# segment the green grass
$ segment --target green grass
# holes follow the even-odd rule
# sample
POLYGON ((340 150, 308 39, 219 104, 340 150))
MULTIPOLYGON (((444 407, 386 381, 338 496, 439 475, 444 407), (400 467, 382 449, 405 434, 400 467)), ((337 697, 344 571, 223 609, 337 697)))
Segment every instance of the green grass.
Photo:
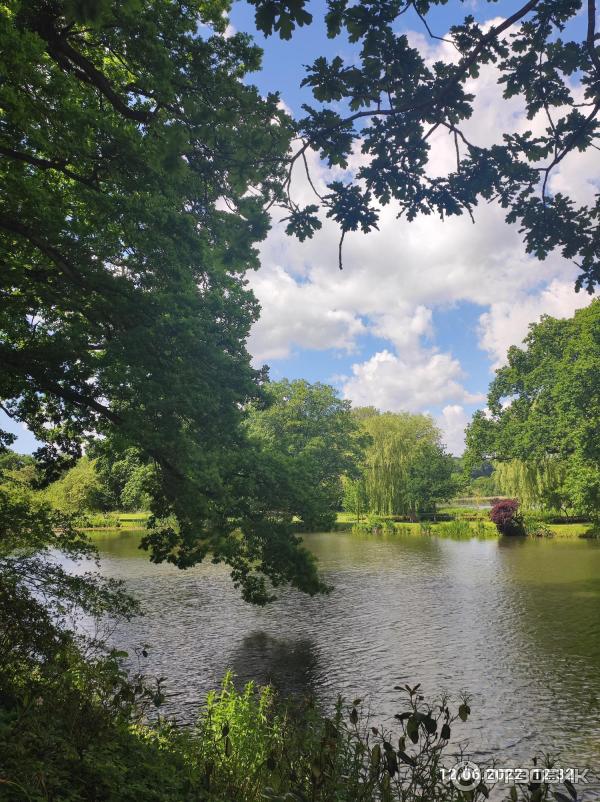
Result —
MULTIPOLYGON (((475 518, 468 517, 464 518, 458 514, 461 508, 450 508, 456 516, 456 520, 447 522, 430 522, 424 527, 419 523, 413 523, 393 522, 397 534, 431 535, 456 539, 490 539, 498 536, 495 525, 490 521, 487 511, 479 511, 484 514, 475 518)), ((585 537, 591 527, 591 523, 567 523, 563 524, 548 524, 548 528, 553 534, 556 539, 575 539, 585 537)), ((343 531, 351 529, 356 520, 356 516, 352 513, 342 512, 337 515, 337 527, 343 531)), ((378 516, 379 518, 391 520, 390 516, 378 516)), ((366 515, 360 522, 366 522, 366 515)), ((477 511, 469 510, 470 514, 477 511)), ((451 512, 448 508, 444 512, 451 512)))
POLYGON ((558 538, 576 538, 584 536, 591 527, 591 523, 576 523, 574 524, 549 524, 548 527, 554 534, 558 538))
MULTIPOLYGON (((431 530, 429 534, 456 539, 468 539, 474 537, 488 539, 497 535, 495 526, 490 522, 487 510, 479 511, 457 507, 449 507, 439 511, 456 516, 456 520, 447 522, 429 523, 431 530)), ((117 528, 121 530, 139 531, 144 529, 150 513, 146 512, 117 512, 103 514, 87 514, 86 527, 81 527, 86 531, 103 530, 117 528)), ((592 525, 588 523, 574 523, 572 524, 549 524, 548 528, 553 532, 555 537, 563 539, 583 537, 592 525)), ((335 529, 348 532, 357 521, 354 513, 338 512, 335 529)), ((397 534, 424 534, 420 523, 393 522, 397 534)), ((365 521, 367 516, 361 516, 361 522, 365 521)), ((383 519, 387 516, 377 516, 383 519)))
POLYGON ((122 513, 118 512, 114 514, 116 514, 119 518, 121 522, 135 522, 139 523, 141 522, 145 523, 148 519, 151 513, 147 512, 132 512, 122 513))
POLYGON ((86 514, 81 527, 84 531, 89 531, 110 529, 143 530, 151 514, 147 512, 120 512, 116 511, 107 513, 90 513, 86 514))
POLYGON ((467 520, 489 520, 489 510, 485 509, 477 509, 461 506, 441 506, 438 511, 440 514, 453 516, 460 519, 467 520))

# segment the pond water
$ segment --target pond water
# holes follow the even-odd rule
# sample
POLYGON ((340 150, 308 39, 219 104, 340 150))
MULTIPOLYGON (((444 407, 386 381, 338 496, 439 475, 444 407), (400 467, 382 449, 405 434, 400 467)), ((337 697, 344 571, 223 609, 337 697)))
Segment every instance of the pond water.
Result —
POLYGON ((129 650, 146 642, 151 646, 144 670, 168 678, 166 712, 184 721, 192 720, 206 691, 216 686, 229 667, 243 680, 272 681, 283 693, 314 694, 326 704, 338 695, 367 697, 375 720, 387 722, 399 708, 394 685, 420 682, 427 696, 467 689, 472 695, 472 716, 464 729, 473 756, 515 766, 541 750, 561 754, 561 764, 600 771, 600 542, 507 539, 458 541, 415 535, 377 537, 340 533, 309 535, 304 540, 318 557, 324 576, 336 587, 330 596, 311 599, 291 590, 281 591, 277 601, 264 609, 242 603, 224 567, 206 564, 187 571, 152 565, 138 548, 139 536, 122 532, 95 536, 105 574, 123 579, 142 602, 147 615, 122 626, 113 634, 117 644, 129 650))

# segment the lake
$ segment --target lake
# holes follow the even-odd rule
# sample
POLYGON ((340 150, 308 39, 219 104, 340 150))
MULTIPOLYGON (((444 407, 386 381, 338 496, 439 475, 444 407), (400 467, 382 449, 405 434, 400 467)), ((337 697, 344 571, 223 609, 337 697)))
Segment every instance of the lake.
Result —
POLYGON ((104 574, 122 579, 143 604, 146 615, 118 628, 114 642, 130 651, 147 642, 151 650, 143 668, 149 673, 168 678, 166 712, 184 721, 192 721, 203 697, 230 667, 241 681, 273 682, 284 694, 314 694, 326 704, 339 694, 367 698, 375 720, 387 722, 398 709, 394 685, 420 682, 428 698, 446 690, 454 694, 466 689, 472 694, 472 716, 465 728, 473 756, 516 766, 541 750, 561 754, 561 765, 600 770, 600 542, 576 540, 513 539, 456 541, 417 535, 378 537, 338 533, 307 535, 304 541, 318 557, 324 577, 336 587, 329 597, 311 598, 290 590, 280 592, 278 600, 267 608, 254 608, 241 601, 223 566, 203 565, 187 571, 152 565, 138 548, 139 536, 128 532, 95 535, 104 574))

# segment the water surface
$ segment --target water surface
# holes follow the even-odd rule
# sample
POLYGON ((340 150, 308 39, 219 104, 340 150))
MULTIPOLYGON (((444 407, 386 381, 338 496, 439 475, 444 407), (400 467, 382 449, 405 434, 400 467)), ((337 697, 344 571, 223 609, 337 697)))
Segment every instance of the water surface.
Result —
POLYGON ((206 564, 187 571, 150 564, 146 554, 138 549, 139 536, 126 532, 95 536, 105 574, 125 579, 130 590, 141 599, 147 615, 120 628, 115 635, 118 644, 130 650, 146 642, 151 646, 146 670, 168 678, 167 711, 181 720, 192 720, 206 691, 214 687, 229 667, 241 680, 271 681, 285 693, 312 693, 327 703, 338 694, 368 697, 375 718, 388 721, 398 709, 394 684, 421 682, 426 695, 467 690, 473 695, 472 716, 466 729, 474 755, 516 765, 541 750, 561 754, 563 764, 600 770, 600 542, 504 539, 459 541, 413 535, 378 537, 333 533, 306 536, 305 541, 319 559, 323 575, 336 587, 330 596, 311 599, 291 590, 282 591, 277 601, 266 608, 254 608, 241 601, 224 567, 206 564))

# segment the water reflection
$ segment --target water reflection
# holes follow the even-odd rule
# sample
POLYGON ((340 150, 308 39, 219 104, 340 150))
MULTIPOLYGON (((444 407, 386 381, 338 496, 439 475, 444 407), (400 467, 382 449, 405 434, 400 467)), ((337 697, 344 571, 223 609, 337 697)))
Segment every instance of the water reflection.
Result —
POLYGON ((308 638, 277 638, 261 630, 245 636, 231 654, 231 668, 237 679, 237 684, 242 685, 251 680, 255 680, 259 685, 272 684, 283 696, 314 696, 317 690, 319 674, 319 656, 317 647, 314 641, 308 638))
POLYGON ((600 543, 581 541, 506 540, 457 541, 415 536, 371 537, 338 533, 306 536, 306 542, 320 560, 322 571, 335 588, 330 597, 308 598, 289 589, 274 604, 261 610, 242 603, 223 566, 205 565, 183 572, 169 566, 153 566, 138 548, 136 535, 97 538, 105 573, 125 579, 133 592, 141 598, 148 615, 121 628, 116 636, 119 645, 131 648, 143 642, 152 644, 148 670, 169 678, 167 711, 186 721, 193 717, 205 692, 215 686, 228 668, 233 668, 240 680, 272 681, 285 693, 315 693, 322 701, 332 701, 338 695, 369 697, 375 718, 389 720, 397 710, 396 684, 421 682, 427 694, 468 689, 473 696, 473 714, 465 731, 479 755, 516 763, 543 749, 559 752, 574 766, 600 768, 600 543))

